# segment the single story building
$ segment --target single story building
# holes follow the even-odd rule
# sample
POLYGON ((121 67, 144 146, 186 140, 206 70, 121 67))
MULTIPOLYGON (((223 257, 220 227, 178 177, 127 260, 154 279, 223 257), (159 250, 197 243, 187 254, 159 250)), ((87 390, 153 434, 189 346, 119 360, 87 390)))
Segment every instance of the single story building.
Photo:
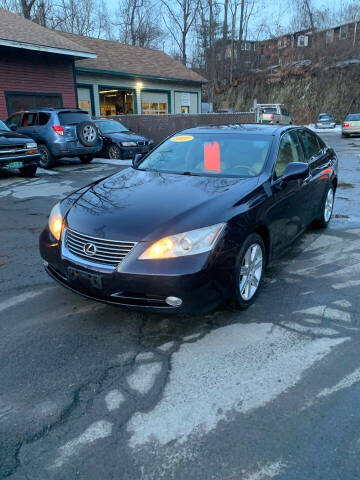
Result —
POLYGON ((96 54, 82 45, 78 44, 54 31, 47 29, 20 16, 0 8, 0 118, 5 119, 12 113, 21 109, 34 108, 46 106, 73 108, 77 106, 77 93, 74 80, 75 76, 74 63, 75 59, 96 59, 96 54))
POLYGON ((82 46, 84 50, 95 52, 98 57, 76 60, 75 65, 77 91, 80 107, 86 109, 94 115, 143 114, 161 115, 173 113, 201 113, 201 89, 206 80, 201 76, 161 51, 122 44, 118 42, 81 36, 73 34, 61 33, 65 38, 82 46))

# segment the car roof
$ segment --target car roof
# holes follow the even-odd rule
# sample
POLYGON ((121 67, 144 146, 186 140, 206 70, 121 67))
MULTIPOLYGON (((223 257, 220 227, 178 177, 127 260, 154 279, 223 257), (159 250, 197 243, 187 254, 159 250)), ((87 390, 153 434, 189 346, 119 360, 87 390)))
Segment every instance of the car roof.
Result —
POLYGON ((290 128, 294 128, 292 125, 288 126, 265 124, 235 124, 233 125, 223 125, 211 126, 211 125, 195 127, 181 131, 181 133, 187 134, 190 133, 225 133, 232 134, 230 133, 251 134, 276 135, 281 133, 281 132, 290 128))
POLYGON ((11 114, 14 115, 16 114, 31 113, 45 112, 49 113, 54 112, 59 113, 63 112, 80 113, 84 113, 88 114, 89 113, 85 110, 77 108, 60 108, 44 107, 42 108, 37 108, 20 110, 11 114))

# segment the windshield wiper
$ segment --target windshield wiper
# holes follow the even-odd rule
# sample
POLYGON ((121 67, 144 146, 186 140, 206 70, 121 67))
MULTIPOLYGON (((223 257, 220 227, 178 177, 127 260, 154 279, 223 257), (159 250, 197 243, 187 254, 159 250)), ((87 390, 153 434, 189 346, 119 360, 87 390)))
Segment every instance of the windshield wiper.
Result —
POLYGON ((194 173, 189 171, 184 171, 186 172, 182 172, 178 173, 181 175, 194 176, 201 176, 201 174, 194 173))

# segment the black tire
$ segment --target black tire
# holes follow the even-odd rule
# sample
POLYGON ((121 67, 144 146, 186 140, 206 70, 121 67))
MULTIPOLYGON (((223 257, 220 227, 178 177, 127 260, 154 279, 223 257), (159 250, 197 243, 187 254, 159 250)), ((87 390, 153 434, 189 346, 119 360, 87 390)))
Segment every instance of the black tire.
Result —
POLYGON ((314 228, 326 228, 331 220, 334 202, 335 196, 335 192, 334 188, 331 184, 327 189, 325 194, 324 197, 322 206, 321 211, 321 216, 318 218, 314 220, 313 224, 314 228), (326 215, 326 208, 329 208, 329 205, 327 204, 329 193, 331 191, 332 199, 331 211, 330 216, 326 215))
POLYGON ((121 159, 122 157, 121 151, 119 147, 116 144, 112 143, 108 146, 107 150, 107 154, 108 158, 113 159, 121 159))
POLYGON ((39 166, 46 169, 50 169, 55 165, 56 159, 51 153, 47 146, 43 144, 39 144, 38 146, 39 154, 40 152, 40 157, 39 166))
MULTIPOLYGON (((266 261, 266 250, 264 242, 261 236, 256 233, 251 233, 245 240, 240 249, 236 262, 234 278, 233 297, 231 302, 233 307, 242 310, 247 309, 255 300, 260 290, 264 272, 266 261), (262 257, 261 266, 259 270, 259 278, 255 277, 258 283, 255 291, 249 299, 244 298, 241 292, 242 282, 244 281, 244 277, 242 269, 247 267, 243 265, 246 261, 245 257, 249 249, 253 248, 254 244, 260 248, 262 257)), ((253 288, 251 281, 250 283, 249 288, 253 288)), ((252 274, 254 277, 255 269, 252 274)))
POLYGON ((94 146, 98 142, 99 134, 95 124, 89 121, 86 121, 79 123, 76 128, 78 138, 81 143, 85 146, 90 147, 94 146))
POLYGON ((29 178, 35 177, 37 169, 37 165, 29 165, 31 166, 26 166, 19 169, 21 176, 29 178))
POLYGON ((94 156, 92 155, 82 155, 78 157, 80 158, 80 159, 83 164, 87 164, 91 162, 93 160, 94 156))

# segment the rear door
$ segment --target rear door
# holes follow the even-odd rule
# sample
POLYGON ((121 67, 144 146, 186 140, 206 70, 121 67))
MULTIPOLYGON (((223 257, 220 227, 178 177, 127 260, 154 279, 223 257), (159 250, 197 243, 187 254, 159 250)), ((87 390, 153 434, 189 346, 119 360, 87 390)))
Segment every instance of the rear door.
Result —
POLYGON ((299 130, 298 132, 303 146, 305 159, 309 164, 310 169, 308 204, 308 215, 307 222, 309 223, 319 215, 326 191, 328 183, 327 169, 331 167, 331 154, 323 141, 314 133, 308 130, 299 130))
POLYGON ((24 112, 19 126, 17 131, 20 133, 30 137, 30 138, 35 139, 36 129, 36 128, 38 121, 38 113, 36 112, 24 112))

